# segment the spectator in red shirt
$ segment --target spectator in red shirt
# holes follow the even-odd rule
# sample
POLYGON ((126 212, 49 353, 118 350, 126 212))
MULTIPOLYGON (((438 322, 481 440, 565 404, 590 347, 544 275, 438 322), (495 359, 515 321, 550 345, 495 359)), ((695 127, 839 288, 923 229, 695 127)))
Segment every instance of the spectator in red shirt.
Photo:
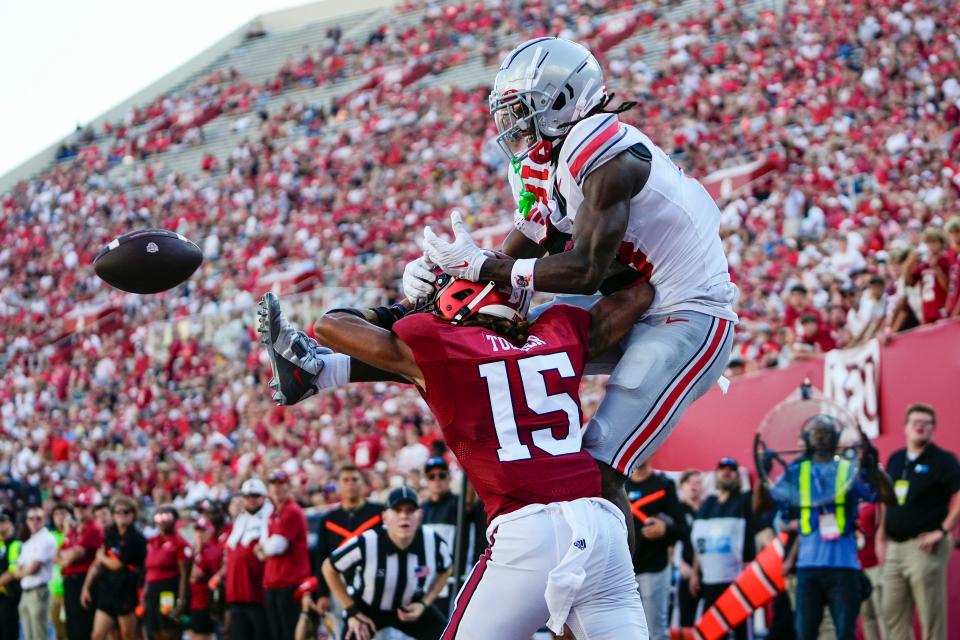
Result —
MULTIPOLYGON (((807 345, 809 353, 824 353, 833 349, 836 345, 827 328, 821 325, 817 317, 812 315, 806 315, 801 318, 801 331, 797 340, 798 345, 807 345)), ((796 357, 801 357, 799 352, 796 357)))
POLYGON ((820 312, 809 302, 808 291, 804 285, 798 284, 791 287, 784 309, 783 325, 795 330, 799 332, 799 322, 804 316, 811 315, 815 316, 819 323, 820 317, 820 312))
POLYGON ((179 640, 182 635, 181 619, 186 612, 189 597, 188 582, 193 551, 189 544, 176 532, 177 512, 174 507, 167 505, 159 508, 154 516, 154 522, 160 531, 148 541, 144 598, 145 620, 148 637, 158 640, 179 640))
POLYGON ((264 564, 256 553, 259 540, 266 535, 268 518, 273 509, 272 504, 266 500, 267 488, 259 478, 248 478, 242 485, 243 509, 234 520, 232 529, 226 544, 225 588, 230 632, 232 640, 259 640, 268 637, 265 615, 263 582, 264 564))
POLYGON ((276 640, 294 640, 296 626, 300 612, 300 603, 294 596, 295 589, 310 575, 310 564, 307 548, 306 519, 303 511, 293 498, 289 476, 283 470, 276 470, 268 477, 270 494, 275 508, 269 519, 267 535, 260 542, 260 549, 266 557, 264 579, 267 623, 271 639, 276 640))
POLYGON ((935 322, 943 318, 948 295, 948 274, 950 270, 950 261, 946 253, 946 238, 940 228, 930 227, 924 232, 924 243, 927 249, 926 259, 919 263, 908 273, 907 284, 911 286, 919 282, 921 289, 922 312, 923 316, 922 320, 924 324, 935 322))
POLYGON ((861 606, 861 621, 866 640, 881 640, 887 636, 882 617, 881 601, 882 593, 881 568, 876 552, 876 537, 880 522, 880 511, 876 503, 864 502, 859 505, 857 528, 857 536, 858 556, 862 567, 872 586, 871 596, 864 600, 861 606))
POLYGON ((355 426, 356 437, 351 445, 351 452, 355 465, 364 471, 368 471, 373 468, 380 456, 382 449, 382 441, 380 437, 367 422, 360 421, 355 426))
POLYGON ((211 591, 208 585, 210 579, 220 571, 223 561, 223 547, 219 541, 216 529, 211 521, 202 515, 195 523, 194 561, 190 574, 190 610, 189 639, 194 640, 212 640, 215 636, 216 626, 210 611, 211 591))
POLYGON ((87 571, 93 563, 97 552, 104 540, 104 533, 94 518, 92 508, 96 500, 93 491, 85 490, 79 493, 74 503, 77 524, 66 533, 64 542, 57 554, 55 561, 62 569, 64 585, 64 607, 67 619, 66 627, 68 640, 90 640, 92 633, 95 608, 87 608, 82 605, 81 598, 87 571))

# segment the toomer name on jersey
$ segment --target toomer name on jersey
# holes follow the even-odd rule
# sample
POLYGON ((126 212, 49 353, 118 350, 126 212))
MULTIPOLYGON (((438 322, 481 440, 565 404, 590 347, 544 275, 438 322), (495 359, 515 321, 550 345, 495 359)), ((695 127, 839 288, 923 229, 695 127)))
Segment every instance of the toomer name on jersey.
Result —
POLYGON ((534 348, 547 345, 546 341, 534 335, 529 335, 524 345, 518 347, 506 339, 501 336, 493 334, 485 334, 484 336, 493 352, 516 350, 524 352, 528 351, 534 348))

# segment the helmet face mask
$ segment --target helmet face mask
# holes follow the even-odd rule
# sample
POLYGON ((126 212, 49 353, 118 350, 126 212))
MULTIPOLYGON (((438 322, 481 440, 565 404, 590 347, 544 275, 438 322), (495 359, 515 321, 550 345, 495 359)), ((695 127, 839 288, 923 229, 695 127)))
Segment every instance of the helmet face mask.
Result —
POLYGON ((496 98, 491 94, 491 107, 498 133, 496 140, 501 149, 512 161, 525 159, 542 140, 541 134, 536 124, 536 118, 543 113, 545 109, 537 111, 531 103, 531 93, 514 92, 502 98, 496 98))
POLYGON ((541 143, 562 137, 574 122, 581 118, 602 101, 606 95, 600 65, 590 51, 577 43, 557 38, 536 38, 523 43, 513 50, 502 63, 489 98, 490 112, 494 117, 498 132, 497 143, 513 163, 523 160, 541 143))

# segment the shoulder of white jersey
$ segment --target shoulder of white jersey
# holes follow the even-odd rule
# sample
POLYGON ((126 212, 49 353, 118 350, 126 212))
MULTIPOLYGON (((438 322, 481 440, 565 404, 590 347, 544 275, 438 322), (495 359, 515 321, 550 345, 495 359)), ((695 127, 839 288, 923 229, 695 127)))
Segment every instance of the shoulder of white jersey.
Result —
POLYGON ((566 169, 577 184, 581 184, 587 175, 612 157, 625 140, 631 128, 619 122, 617 114, 607 114, 603 113, 588 117, 576 123, 567 135, 560 152, 559 165, 560 170, 566 169))

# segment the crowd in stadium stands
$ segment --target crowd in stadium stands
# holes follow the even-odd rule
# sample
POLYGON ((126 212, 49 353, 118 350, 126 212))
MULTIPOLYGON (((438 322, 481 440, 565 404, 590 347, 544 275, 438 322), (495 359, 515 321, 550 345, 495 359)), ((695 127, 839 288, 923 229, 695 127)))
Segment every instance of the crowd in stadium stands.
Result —
MULTIPOLYGON (((328 483, 303 490, 286 463, 250 464, 230 472, 246 478, 236 490, 219 492, 178 485, 173 467, 162 467, 151 500, 130 492, 130 485, 114 481, 105 493, 89 487, 65 494, 40 496, 36 488, 7 481, 0 483, 0 608, 3 638, 17 638, 18 620, 26 640, 47 640, 51 627, 57 639, 105 638, 117 627, 123 640, 142 637, 140 627, 152 638, 212 638, 219 629, 229 638, 318 639, 339 637, 340 611, 354 608, 331 588, 334 575, 323 568, 327 560, 336 568, 348 542, 368 531, 380 536, 404 501, 411 504, 417 518, 445 543, 430 575, 459 584, 483 551, 487 516, 470 487, 463 496, 463 518, 458 517, 460 480, 455 461, 439 440, 423 442, 414 419, 406 424, 396 456, 401 474, 387 488, 376 471, 386 445, 364 428, 328 483), (248 470, 268 471, 265 482, 248 470)), ((905 445, 885 461, 891 473, 916 485, 895 499, 890 479, 878 495, 889 505, 885 514, 877 508, 876 462, 864 462, 868 484, 844 488, 847 502, 839 507, 854 525, 834 524, 849 542, 828 553, 807 548, 826 544, 788 501, 768 502, 751 472, 731 457, 721 457, 713 470, 665 474, 654 471, 649 461, 634 470, 626 485, 638 533, 633 562, 652 638, 666 640, 669 626, 690 627, 734 583, 741 589, 740 601, 767 600, 748 563, 769 572, 770 550, 761 553, 778 534, 786 549, 783 570, 788 587, 763 614, 736 626, 735 637, 750 637, 749 627, 760 637, 793 637, 792 629, 812 625, 806 637, 833 637, 833 629, 849 625, 842 637, 853 638, 853 620, 859 617, 866 638, 909 637, 912 603, 916 601, 925 637, 946 638, 946 567, 960 510, 947 508, 960 494, 960 467, 954 455, 935 446, 936 412, 931 406, 914 403, 905 412, 905 445), (822 581, 833 575, 851 582, 847 591, 834 589, 826 598, 831 614, 819 628, 824 602, 811 606, 804 595, 811 589, 811 567, 822 581), (716 535, 726 536, 723 546, 710 543, 716 535)), ((430 593, 436 616, 450 615, 451 592, 432 588, 427 579, 403 606, 430 593)), ((375 572, 389 562, 377 554, 358 555, 375 572)), ((393 572, 375 589, 389 590, 393 572)))
MULTIPOLYGON (((423 463, 432 455, 448 455, 421 398, 399 384, 368 385, 326 394, 292 409, 274 408, 264 385, 270 371, 253 335, 252 311, 270 273, 293 268, 310 270, 332 291, 321 300, 395 298, 403 265, 420 254, 417 241, 423 225, 443 226, 448 210, 459 206, 477 230, 511 220, 514 203, 499 150, 488 142, 493 130, 482 77, 476 89, 374 83, 322 107, 296 100, 267 112, 265 96, 378 71, 429 53, 433 73, 479 53, 494 64, 521 33, 590 38, 603 16, 632 4, 612 1, 550 5, 501 3, 428 6, 423 25, 377 29, 364 40, 347 42, 336 29, 256 87, 235 71, 214 73, 132 112, 99 132, 82 131, 61 150, 61 163, 0 197, 0 376, 0 483, 20 498, 8 505, 24 515, 28 503, 75 502, 82 491, 133 497, 142 508, 171 503, 182 509, 231 500, 245 478, 284 469, 300 501, 320 507, 336 501, 335 470, 351 463, 368 473, 373 498, 380 501, 398 484, 424 487, 423 463), (164 296, 141 298, 108 290, 88 267, 100 246, 132 228, 145 225, 175 229, 202 246, 206 263, 186 285, 164 296), (226 113, 249 113, 248 138, 224 157, 206 156, 193 171, 176 176, 163 171, 164 150, 203 141, 203 124, 226 113), (71 320, 80 308, 119 307, 123 317, 89 329, 71 320), (156 324, 188 323, 190 336, 158 344, 150 334, 156 324), (207 318, 234 318, 207 333, 194 330, 207 318), (120 177, 110 169, 127 157, 134 160, 120 177)), ((721 199, 722 231, 734 279, 741 286, 736 344, 728 376, 784 365, 806 357, 960 314, 960 16, 943 2, 786 3, 780 13, 716 1, 677 23, 649 20, 671 47, 654 66, 643 63, 638 49, 611 49, 603 57, 611 91, 640 105, 620 117, 635 123, 694 177, 754 160, 767 161, 774 170, 721 199)), ((590 381, 584 389, 586 415, 602 396, 602 382, 590 381)))

